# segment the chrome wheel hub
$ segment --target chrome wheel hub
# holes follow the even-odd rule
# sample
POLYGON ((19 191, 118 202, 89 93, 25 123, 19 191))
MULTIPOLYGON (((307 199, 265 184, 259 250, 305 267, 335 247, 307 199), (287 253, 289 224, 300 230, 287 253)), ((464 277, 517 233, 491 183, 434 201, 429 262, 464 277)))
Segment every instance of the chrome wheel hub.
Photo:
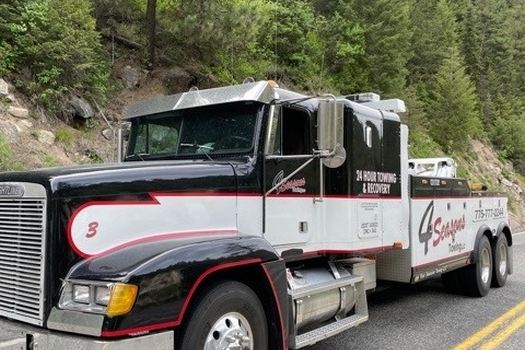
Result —
POLYGON ((491 263, 490 254, 488 248, 483 248, 481 252, 480 260, 481 266, 481 278, 483 283, 486 284, 489 282, 491 263))
POLYGON ((501 276, 505 276, 507 272, 507 249, 506 245, 502 244, 499 247, 499 254, 500 258, 499 265, 499 272, 501 276))
POLYGON ((204 350, 253 350, 254 348, 253 335, 251 327, 246 318, 242 315, 236 312, 230 312, 219 318, 211 328, 205 342, 204 350))

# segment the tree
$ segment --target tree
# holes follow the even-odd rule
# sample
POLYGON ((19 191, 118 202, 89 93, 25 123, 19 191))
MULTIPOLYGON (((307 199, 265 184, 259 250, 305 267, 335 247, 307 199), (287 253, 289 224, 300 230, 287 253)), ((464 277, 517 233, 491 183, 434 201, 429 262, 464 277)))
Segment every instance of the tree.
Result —
POLYGON ((430 85, 426 102, 426 111, 430 128, 429 133, 443 148, 446 152, 459 151, 465 151, 469 137, 479 136, 482 130, 477 107, 477 98, 473 84, 466 72, 458 48, 452 47, 450 57, 443 60, 441 66, 430 85))
POLYGON ((474 79, 475 85, 481 101, 481 110, 486 122, 490 123, 496 113, 493 101, 500 95, 509 96, 515 94, 516 88, 513 84, 516 80, 516 65, 513 45, 512 30, 512 8, 508 4, 507 0, 472 0, 465 3, 458 11, 461 22, 462 44, 468 71, 474 79))
POLYGON ((412 50, 414 54, 408 63, 409 75, 409 81, 412 86, 414 84, 419 85, 422 90, 426 90, 426 83, 430 81, 440 68, 444 59, 450 57, 452 48, 457 47, 458 43, 457 25, 454 14, 447 0, 419 0, 413 2, 411 14, 411 24, 413 31, 412 50))
POLYGON ((18 35, 23 29, 21 25, 21 13, 23 8, 21 0, 4 0, 0 5, 0 75, 2 75, 13 70, 14 70, 16 62, 18 56, 16 39, 18 35))
POLYGON ((96 29, 91 4, 83 0, 33 0, 27 4, 22 14, 24 32, 18 36, 17 40, 21 63, 29 68, 32 80, 25 90, 37 97, 37 101, 56 111, 60 110, 60 104, 68 97, 68 93, 85 93, 101 96, 106 92, 108 76, 108 71, 105 59, 102 54, 102 47, 100 41, 100 35, 96 29))
POLYGON ((155 65, 156 58, 155 56, 156 34, 156 14, 157 0, 148 0, 147 4, 146 17, 146 22, 148 42, 148 58, 150 67, 153 68, 155 65))
POLYGON ((347 7, 347 12, 364 30, 364 36, 365 40, 364 53, 358 63, 359 68, 367 73, 361 83, 361 90, 372 90, 388 96, 399 96, 404 90, 407 80, 408 71, 406 67, 408 61, 412 56, 412 49, 410 45, 412 37, 412 30, 410 26, 410 4, 408 0, 354 0, 352 4, 347 7))

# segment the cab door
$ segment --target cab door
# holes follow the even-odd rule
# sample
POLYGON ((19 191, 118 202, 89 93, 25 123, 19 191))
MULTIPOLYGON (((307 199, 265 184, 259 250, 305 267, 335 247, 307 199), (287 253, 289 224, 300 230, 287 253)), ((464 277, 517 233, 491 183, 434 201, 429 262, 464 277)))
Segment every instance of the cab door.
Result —
POLYGON ((321 204, 314 201, 319 195, 320 184, 319 179, 319 159, 313 157, 314 144, 313 139, 313 116, 306 110, 295 107, 276 107, 275 112, 271 118, 268 130, 268 144, 265 162, 265 237, 273 246, 299 244, 308 242, 312 234, 320 230, 321 204))

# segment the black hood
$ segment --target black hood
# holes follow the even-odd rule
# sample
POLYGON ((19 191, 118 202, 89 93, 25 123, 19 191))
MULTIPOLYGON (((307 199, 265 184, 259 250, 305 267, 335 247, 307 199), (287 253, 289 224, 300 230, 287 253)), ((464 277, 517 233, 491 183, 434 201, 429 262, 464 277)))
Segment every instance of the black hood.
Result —
POLYGON ((8 172, 0 174, 0 181, 32 182, 44 185, 52 197, 61 198, 120 195, 144 193, 155 191, 192 190, 205 189, 236 191, 234 164, 227 162, 216 162, 200 160, 179 161, 155 161, 114 163, 95 165, 86 165, 40 169, 21 172, 8 172))

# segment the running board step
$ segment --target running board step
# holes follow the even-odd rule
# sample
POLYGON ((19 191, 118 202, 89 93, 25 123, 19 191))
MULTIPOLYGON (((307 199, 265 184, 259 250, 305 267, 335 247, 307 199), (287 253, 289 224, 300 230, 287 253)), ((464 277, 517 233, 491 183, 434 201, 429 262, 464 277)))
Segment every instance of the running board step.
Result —
POLYGON ((314 344, 318 342, 356 326, 367 321, 369 317, 366 315, 362 315, 356 314, 337 321, 303 334, 296 336, 295 341, 295 348, 297 349, 314 344))

